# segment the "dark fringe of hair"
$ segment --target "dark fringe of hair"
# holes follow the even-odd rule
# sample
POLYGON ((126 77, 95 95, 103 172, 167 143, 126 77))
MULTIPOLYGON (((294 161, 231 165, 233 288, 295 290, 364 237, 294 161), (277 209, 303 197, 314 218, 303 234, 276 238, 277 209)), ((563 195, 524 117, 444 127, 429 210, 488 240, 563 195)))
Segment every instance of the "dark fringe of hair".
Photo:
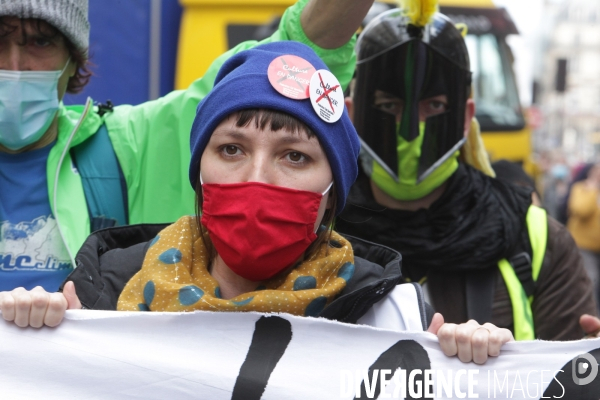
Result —
POLYGON ((278 131, 282 129, 285 129, 295 134, 305 132, 309 138, 316 137, 315 133, 305 124, 296 118, 284 112, 267 109, 247 109, 233 113, 232 115, 237 117, 236 127, 247 127, 253 122, 256 129, 264 130, 267 126, 273 131, 278 131))

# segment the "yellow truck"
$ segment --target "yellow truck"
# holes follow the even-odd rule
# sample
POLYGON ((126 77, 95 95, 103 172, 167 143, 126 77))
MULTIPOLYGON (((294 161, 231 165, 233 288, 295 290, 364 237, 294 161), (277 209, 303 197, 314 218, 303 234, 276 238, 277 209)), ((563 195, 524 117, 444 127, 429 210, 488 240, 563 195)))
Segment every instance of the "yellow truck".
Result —
MULTIPOLYGON (((481 125, 485 145, 493 160, 503 158, 521 163, 528 172, 532 173, 533 165, 530 160, 532 151, 530 129, 527 125, 520 103, 514 74, 512 53, 506 41, 507 35, 518 34, 517 28, 505 9, 496 7, 491 0, 440 0, 440 11, 458 23, 465 23, 469 29, 465 39, 470 53, 474 96, 477 107, 477 117, 481 125)), ((197 77, 204 73, 214 58, 244 40, 251 39, 257 28, 271 21, 292 4, 294 0, 180 0, 184 10, 181 23, 176 75, 176 88, 185 88, 197 77)))
POLYGON ((186 88, 196 78, 203 75, 213 60, 228 49, 244 41, 252 38, 256 29, 283 14, 284 10, 295 2, 295 0, 179 0, 183 8, 180 30, 175 82, 176 89, 186 88))

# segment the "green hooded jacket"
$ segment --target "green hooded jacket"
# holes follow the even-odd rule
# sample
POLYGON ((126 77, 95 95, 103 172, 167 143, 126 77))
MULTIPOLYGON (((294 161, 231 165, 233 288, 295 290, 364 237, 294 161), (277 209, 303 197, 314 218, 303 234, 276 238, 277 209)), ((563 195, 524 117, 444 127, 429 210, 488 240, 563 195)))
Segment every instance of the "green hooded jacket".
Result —
MULTIPOLYGON (((181 216, 195 213, 195 194, 189 182, 188 173, 190 158, 189 136, 197 105, 211 89, 216 75, 224 61, 233 54, 255 46, 260 42, 249 41, 240 44, 215 60, 204 76, 192 83, 188 89, 171 92, 164 97, 135 106, 123 105, 115 107, 113 111, 100 116, 89 97, 85 105, 61 107, 59 111, 57 140, 48 157, 47 166, 48 191, 52 210, 74 266, 74 256, 90 233, 90 221, 81 178, 73 164, 69 150, 95 134, 104 122, 127 184, 129 223, 163 223, 175 221, 181 216)), ((278 30, 269 38, 259 43, 284 40, 295 40, 309 45, 325 62, 345 88, 351 79, 355 67, 354 39, 338 49, 329 50, 318 47, 305 36, 300 23, 300 15, 308 0, 301 0, 284 13, 278 30)))

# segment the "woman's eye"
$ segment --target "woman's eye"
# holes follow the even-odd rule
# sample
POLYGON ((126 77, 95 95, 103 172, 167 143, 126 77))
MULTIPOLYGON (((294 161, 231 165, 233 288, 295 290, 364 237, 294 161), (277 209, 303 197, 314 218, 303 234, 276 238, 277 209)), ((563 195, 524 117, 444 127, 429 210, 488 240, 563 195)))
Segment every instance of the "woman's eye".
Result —
POLYGON ((238 147, 233 145, 226 145, 223 149, 223 150, 226 154, 230 156, 237 155, 239 151, 240 151, 238 147))
POLYGON ((305 157, 302 153, 298 152, 289 152, 288 155, 289 160, 295 163, 300 163, 304 161, 305 161, 305 157))

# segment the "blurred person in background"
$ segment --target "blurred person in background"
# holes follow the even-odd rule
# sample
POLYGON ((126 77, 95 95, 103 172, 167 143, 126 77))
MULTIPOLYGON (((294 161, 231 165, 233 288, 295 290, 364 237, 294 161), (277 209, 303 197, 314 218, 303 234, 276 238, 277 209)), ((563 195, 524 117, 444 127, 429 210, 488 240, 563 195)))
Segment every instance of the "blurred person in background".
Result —
POLYGON ((588 176, 590 170, 594 164, 590 163, 584 163, 579 165, 575 166, 571 172, 571 177, 569 181, 568 186, 565 193, 563 197, 560 201, 557 211, 557 220, 567 226, 568 218, 569 218, 568 205, 573 185, 576 183, 586 180, 588 176))
POLYGON ((568 202, 568 219, 567 226, 573 237, 583 257, 586 270, 591 279, 594 284, 597 301, 600 300, 599 284, 600 264, 600 164, 592 164, 587 170, 587 178, 573 184, 571 190, 568 202))
MULTIPOLYGON (((136 106, 94 107, 90 98, 85 105, 64 106, 61 101, 65 92, 76 93, 83 89, 91 77, 88 60, 89 37, 88 0, 0 0, 0 290, 10 290, 19 286, 30 289, 38 285, 53 293, 75 266, 74 256, 90 232, 103 228, 134 223, 172 222, 182 216, 194 213, 194 193, 187 184, 187 170, 190 158, 189 141, 190 130, 197 105, 210 90, 219 67, 230 55, 257 45, 254 41, 240 44, 217 59, 203 77, 192 83, 188 89, 173 92, 162 98, 136 106)), ((354 70, 353 36, 373 0, 301 0, 285 12, 276 32, 264 41, 293 40, 302 42, 314 49, 346 86, 354 70)))
POLYGON ((547 169, 544 178, 544 190, 543 203, 545 208, 552 217, 557 219, 561 223, 565 224, 566 220, 561 212, 561 205, 563 204, 563 200, 568 192, 568 187, 570 179, 570 170, 563 155, 559 154, 554 154, 550 157, 553 160, 547 169))
POLYGON ((541 208, 542 203, 533 178, 528 175, 519 164, 511 161, 502 159, 494 162, 491 165, 495 173, 497 179, 502 180, 517 186, 525 188, 531 191, 532 200, 532 204, 541 208))

